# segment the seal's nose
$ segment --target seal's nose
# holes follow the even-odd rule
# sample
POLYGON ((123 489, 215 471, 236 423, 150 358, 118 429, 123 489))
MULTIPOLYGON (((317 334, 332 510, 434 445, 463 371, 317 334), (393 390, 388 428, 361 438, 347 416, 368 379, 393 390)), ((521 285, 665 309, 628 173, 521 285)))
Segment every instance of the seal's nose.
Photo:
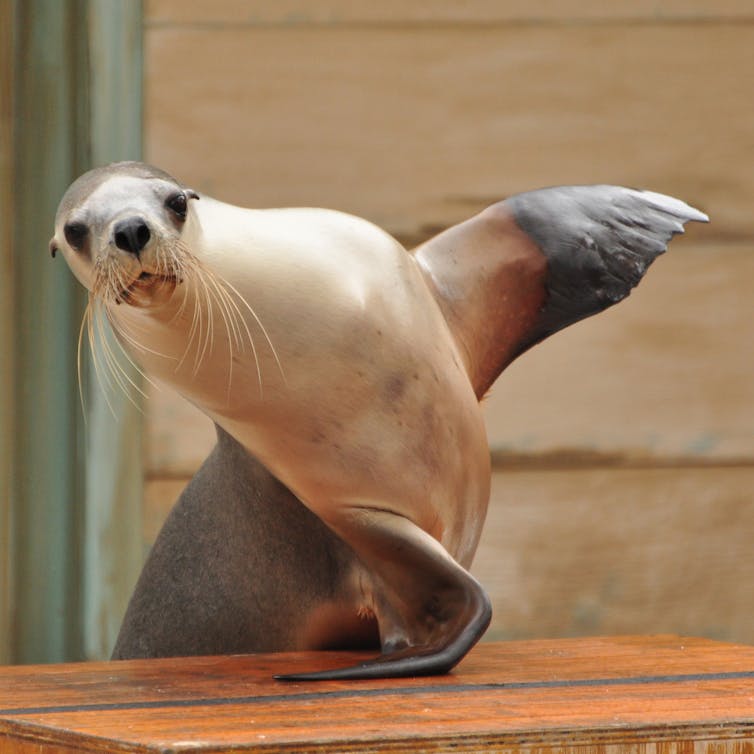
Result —
POLYGON ((138 217, 131 217, 118 221, 114 227, 114 237, 115 245, 120 249, 138 256, 148 242, 151 235, 148 227, 142 218, 138 217))

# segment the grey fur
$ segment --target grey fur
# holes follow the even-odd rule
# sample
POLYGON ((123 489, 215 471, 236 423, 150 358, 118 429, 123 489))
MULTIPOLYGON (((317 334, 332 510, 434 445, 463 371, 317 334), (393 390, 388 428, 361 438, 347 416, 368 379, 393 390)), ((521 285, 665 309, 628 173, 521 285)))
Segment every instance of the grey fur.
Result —
MULTIPOLYGON (((304 649, 299 630, 322 606, 336 606, 347 599, 349 587, 347 580, 355 557, 350 549, 228 434, 218 428, 218 444, 180 497, 153 546, 127 610, 112 656, 119 659, 304 649)), ((343 634, 337 645, 377 645, 374 625, 364 620, 361 625, 342 624, 343 634)))

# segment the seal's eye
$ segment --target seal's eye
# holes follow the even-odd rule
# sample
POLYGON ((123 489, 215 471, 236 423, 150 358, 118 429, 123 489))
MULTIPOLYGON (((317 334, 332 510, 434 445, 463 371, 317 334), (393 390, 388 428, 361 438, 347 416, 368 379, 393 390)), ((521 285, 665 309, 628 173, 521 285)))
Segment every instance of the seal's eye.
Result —
POLYGON ((78 222, 72 222, 64 225, 64 233, 66 240, 71 247, 78 250, 82 249, 88 233, 88 228, 84 223, 78 222))
POLYGON ((166 202, 166 207, 172 211, 179 219, 184 220, 186 219, 187 209, 187 199, 185 194, 181 192, 168 198, 166 202))

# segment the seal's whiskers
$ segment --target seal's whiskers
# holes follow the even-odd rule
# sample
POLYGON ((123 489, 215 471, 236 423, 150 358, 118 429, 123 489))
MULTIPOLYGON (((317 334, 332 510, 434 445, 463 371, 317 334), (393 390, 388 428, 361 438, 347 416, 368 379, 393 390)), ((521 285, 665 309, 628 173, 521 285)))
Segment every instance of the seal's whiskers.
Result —
MULTIPOLYGON (((240 334, 236 320, 229 309, 226 299, 223 295, 223 289, 218 287, 214 279, 210 279, 209 284, 206 285, 208 296, 216 302, 225 327, 229 352, 228 357, 229 364, 228 369, 227 398, 229 402, 232 383, 234 355, 234 347, 241 351, 243 345, 240 338, 240 334)), ((258 377, 261 383, 258 361, 255 355, 255 362, 257 366, 258 377)), ((249 339, 251 340, 251 336, 249 332, 249 339)), ((251 341, 253 349, 253 341, 251 341)))
MULTIPOLYGON (((222 284, 234 295, 243 306, 249 312, 260 329, 270 349, 284 383, 286 383, 285 374, 277 352, 272 342, 266 329, 258 316, 254 310, 239 291, 229 282, 225 280, 221 280, 222 284)), ((235 300, 229 296, 229 300, 245 325, 245 320, 235 300)))
MULTIPOLYGON (((109 321, 114 330, 118 329, 117 324, 112 321, 101 301, 91 295, 85 311, 80 330, 77 351, 77 370, 82 410, 86 418, 86 402, 84 397, 82 364, 84 333, 86 331, 88 344, 94 370, 95 378, 100 387, 106 403, 113 416, 117 415, 110 399, 110 391, 119 390, 141 411, 140 403, 134 397, 134 391, 143 397, 147 397, 144 391, 123 366, 114 350, 104 324, 105 319, 109 321)), ((147 382, 154 384, 128 354, 119 344, 120 350, 124 357, 147 382)))

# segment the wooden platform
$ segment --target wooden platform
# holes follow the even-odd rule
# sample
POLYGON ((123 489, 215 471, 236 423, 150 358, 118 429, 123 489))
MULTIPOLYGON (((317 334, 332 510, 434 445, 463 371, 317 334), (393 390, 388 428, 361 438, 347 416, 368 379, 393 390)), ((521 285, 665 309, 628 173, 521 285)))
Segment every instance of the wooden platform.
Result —
POLYGON ((754 647, 667 636, 512 642, 479 645, 452 675, 426 679, 288 684, 272 680, 273 673, 351 663, 354 654, 316 653, 15 667, 0 668, 0 753, 8 754, 52 754, 138 752, 357 752, 409 751, 456 752, 655 752, 659 754, 754 753, 754 647))

